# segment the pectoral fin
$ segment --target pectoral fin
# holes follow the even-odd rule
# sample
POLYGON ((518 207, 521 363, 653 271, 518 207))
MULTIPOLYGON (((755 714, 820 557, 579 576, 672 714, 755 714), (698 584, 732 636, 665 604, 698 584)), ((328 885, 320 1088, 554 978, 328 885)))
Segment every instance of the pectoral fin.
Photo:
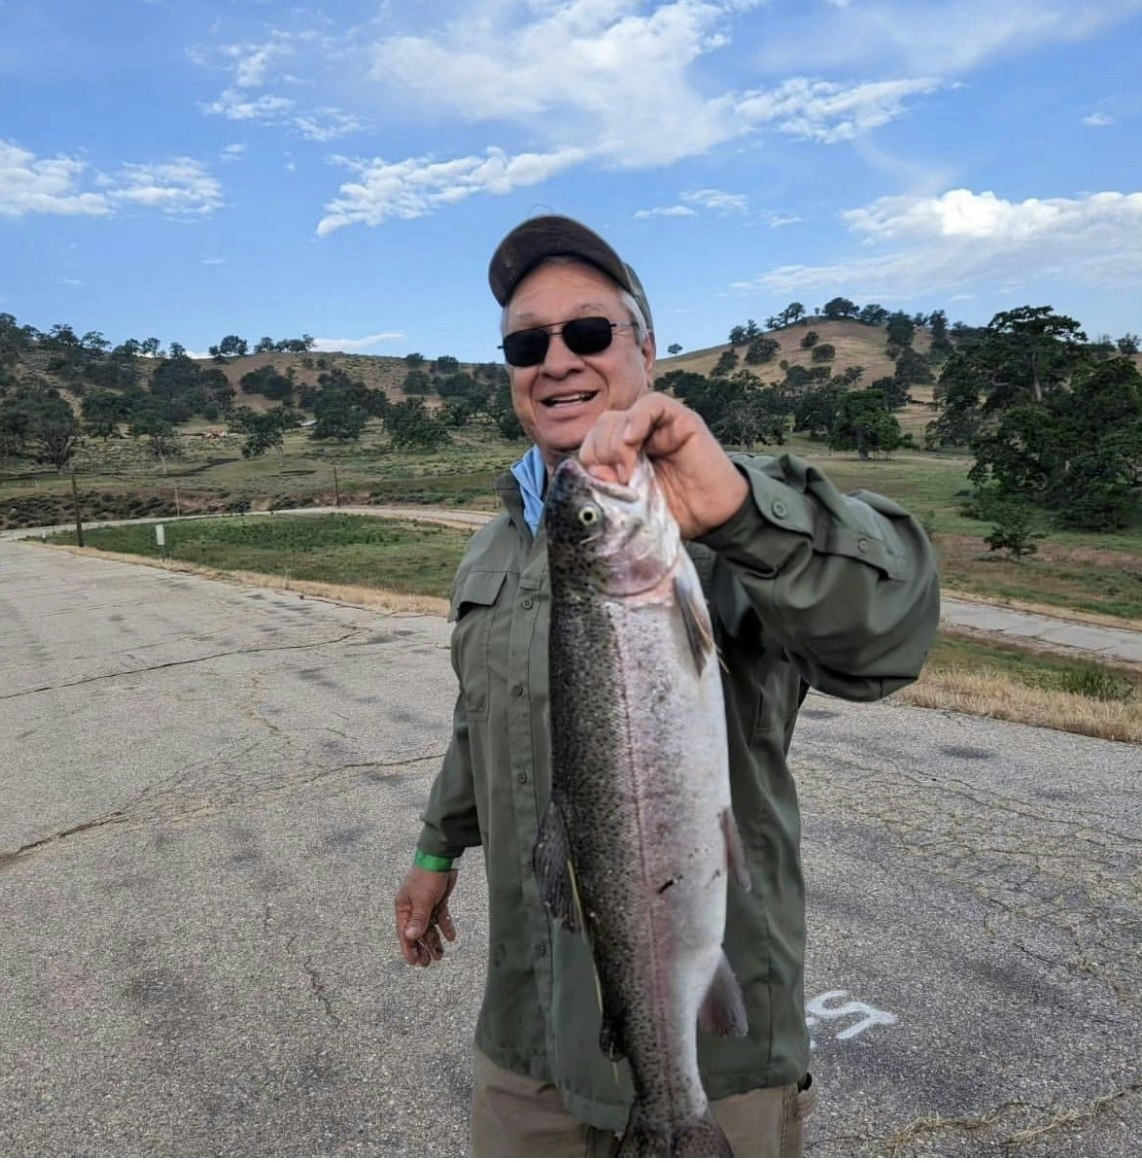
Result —
POLYGON ((715 652, 715 644, 709 615, 700 586, 694 584, 691 577, 675 576, 673 583, 674 596, 681 614, 688 642, 697 673, 701 674, 705 667, 707 659, 715 652))
POLYGON ((550 801, 544 813, 533 852, 533 866, 542 899, 550 912, 566 929, 576 933, 581 928, 581 915, 575 890, 570 851, 562 816, 555 802, 550 801))
POLYGON ((698 1014, 699 1026, 704 1032, 743 1037, 748 1031, 748 1020, 740 986, 723 952, 716 972, 698 1014))

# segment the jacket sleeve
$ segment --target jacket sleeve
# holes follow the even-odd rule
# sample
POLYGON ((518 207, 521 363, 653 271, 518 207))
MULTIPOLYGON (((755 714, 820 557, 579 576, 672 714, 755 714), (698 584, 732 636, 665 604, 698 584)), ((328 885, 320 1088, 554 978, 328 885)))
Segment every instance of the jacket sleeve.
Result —
POLYGON ((423 824, 418 843, 419 850, 432 856, 459 858, 466 848, 480 846, 481 842, 469 747, 467 718, 462 693, 456 703, 453 718, 453 732, 440 771, 431 788, 426 808, 421 817, 423 824))
POLYGON ((717 554, 712 596, 724 625, 735 635, 749 634, 753 616, 811 686, 825 693, 853 700, 875 700, 915 680, 934 639, 939 619, 939 593, 934 552, 921 527, 904 509, 878 494, 862 491, 843 496, 820 471, 794 455, 732 458, 749 483, 751 493, 736 514, 701 540, 717 554))

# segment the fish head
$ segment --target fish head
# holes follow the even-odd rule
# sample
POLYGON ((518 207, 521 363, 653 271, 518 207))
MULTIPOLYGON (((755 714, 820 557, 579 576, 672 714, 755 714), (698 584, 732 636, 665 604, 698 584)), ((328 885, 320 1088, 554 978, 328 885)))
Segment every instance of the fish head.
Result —
POLYGON ((546 497, 545 524, 553 573, 567 579, 574 590, 619 596, 637 594, 657 586, 670 571, 682 550, 680 533, 648 458, 639 457, 629 484, 601 480, 590 473, 574 458, 566 458, 553 473, 546 497))

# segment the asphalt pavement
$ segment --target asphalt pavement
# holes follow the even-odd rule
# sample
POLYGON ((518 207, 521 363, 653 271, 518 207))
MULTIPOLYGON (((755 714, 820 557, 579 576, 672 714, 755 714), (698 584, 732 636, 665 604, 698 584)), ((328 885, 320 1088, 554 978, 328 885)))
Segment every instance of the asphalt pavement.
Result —
MULTIPOLYGON (((486 959, 486 902, 478 852, 466 857, 454 901, 460 935, 443 963, 426 972, 405 967, 392 938, 391 899, 409 863, 422 802, 447 740, 454 691, 445 622, 430 616, 388 616, 301 596, 54 551, 32 543, 0 548, 0 1149, 0 1155, 446 1156, 464 1154, 471 1038, 486 959)), ((857 706, 814 695, 807 702, 791 758, 802 794, 810 941, 806 988, 822 1102, 806 1144, 813 1155, 1138 1156, 1142 1123, 1140 1044, 1142 900, 1142 750, 1128 745, 890 703, 857 706)))
MULTIPOLYGON (((1069 653, 1114 663, 1142 666, 1142 631, 1123 626, 1100 625, 1078 619, 1025 611, 998 604, 944 597, 941 603, 941 620, 944 625, 974 631, 988 637, 1006 639, 1015 644, 1031 645, 1063 653, 1069 653)), ((491 520, 492 514, 479 511, 428 507, 348 506, 339 508, 323 507, 289 511, 293 513, 325 514, 337 512, 388 518, 437 522, 476 529, 491 520)), ((0 532, 0 539, 32 539, 69 526, 55 526, 36 529, 0 532)), ((89 526, 154 523, 154 517, 129 520, 97 522, 89 526)))

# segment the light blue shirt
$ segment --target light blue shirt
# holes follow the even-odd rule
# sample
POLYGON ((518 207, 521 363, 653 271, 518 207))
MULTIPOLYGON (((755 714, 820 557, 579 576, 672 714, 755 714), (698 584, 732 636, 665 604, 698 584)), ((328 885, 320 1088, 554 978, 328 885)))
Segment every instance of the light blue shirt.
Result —
POLYGON ((537 446, 533 445, 521 460, 512 465, 511 472, 520 485, 523 502, 525 519, 534 536, 537 531, 543 512, 547 473, 545 464, 537 446))

